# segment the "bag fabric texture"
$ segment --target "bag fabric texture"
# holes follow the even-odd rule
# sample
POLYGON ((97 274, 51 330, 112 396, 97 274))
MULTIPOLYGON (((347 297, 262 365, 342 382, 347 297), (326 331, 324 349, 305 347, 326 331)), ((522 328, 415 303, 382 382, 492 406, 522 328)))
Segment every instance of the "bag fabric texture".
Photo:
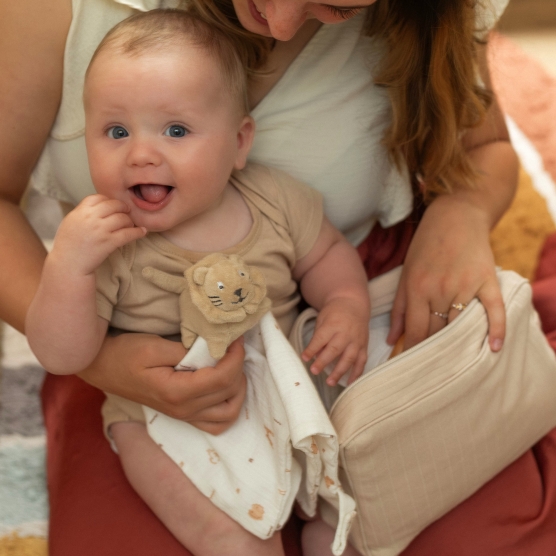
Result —
MULTIPOLYGON (((449 325, 422 343, 372 369, 336 397, 329 414, 340 441, 340 481, 356 501, 357 513, 349 539, 360 553, 367 556, 396 556, 425 528, 467 498, 518 457, 556 425, 556 358, 541 330, 538 317, 531 303, 531 287, 525 279, 512 271, 499 271, 498 275, 507 315, 507 331, 504 346, 499 353, 492 353, 487 341, 488 321, 483 305, 476 299, 449 325)), ((373 319, 390 312, 401 272, 401 267, 369 282, 373 319)), ((315 311, 308 310, 300 315, 289 338, 299 353, 314 327, 315 311)), ((322 518, 331 525, 335 525, 337 512, 333 504, 322 500, 320 507, 322 518)), ((334 394, 328 394, 328 403, 333 402, 334 394)), ((316 387, 322 389, 322 379, 316 387)))

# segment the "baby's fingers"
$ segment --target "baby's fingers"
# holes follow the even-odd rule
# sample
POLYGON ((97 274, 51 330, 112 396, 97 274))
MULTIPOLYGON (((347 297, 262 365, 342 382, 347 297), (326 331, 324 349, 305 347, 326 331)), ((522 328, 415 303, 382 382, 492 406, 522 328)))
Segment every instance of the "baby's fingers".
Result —
POLYGON ((328 328, 324 327, 317 327, 313 336, 310 342, 301 355, 303 361, 307 362, 314 358, 328 343, 333 335, 333 331, 328 328))
POLYGON ((368 356, 366 350, 361 350, 354 365, 348 380, 348 385, 352 384, 356 380, 362 375, 365 369, 365 365, 367 361, 368 356))
POLYGON ((318 374, 329 364, 340 356, 344 352, 347 342, 344 341, 336 335, 324 347, 318 354, 310 367, 310 371, 314 374, 318 374))
POLYGON ((79 206, 82 207, 94 208, 96 216, 100 218, 104 218, 118 212, 125 213, 130 213, 130 208, 126 203, 120 200, 112 199, 99 194, 91 195, 87 197, 81 202, 79 206))
POLYGON ((147 232, 146 228, 142 227, 129 227, 125 228, 122 228, 112 233, 112 241, 115 247, 121 247, 132 241, 139 239, 145 236, 147 232))
POLYGON ((354 344, 350 344, 344 351, 341 357, 325 382, 330 386, 335 386, 342 376, 343 376, 358 363, 359 353, 359 349, 354 344))
POLYGON ((131 228, 135 226, 129 215, 122 212, 117 212, 108 216, 102 220, 102 224, 105 228, 107 230, 112 233, 124 228, 131 228))

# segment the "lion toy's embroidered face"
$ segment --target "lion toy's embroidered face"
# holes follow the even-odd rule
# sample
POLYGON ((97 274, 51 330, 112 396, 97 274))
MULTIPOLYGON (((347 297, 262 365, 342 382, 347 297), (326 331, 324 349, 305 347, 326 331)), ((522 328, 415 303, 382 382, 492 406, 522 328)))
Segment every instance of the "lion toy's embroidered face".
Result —
POLYGON ((189 282, 192 301, 210 322, 240 322, 248 314, 255 314, 266 295, 266 288, 263 275, 257 268, 246 265, 238 255, 226 255, 216 253, 206 257, 185 272, 189 282))
POLYGON ((142 273, 144 278, 162 289, 179 295, 180 327, 184 346, 189 349, 199 335, 206 340, 211 357, 218 360, 223 357, 229 344, 257 324, 263 315, 271 309, 271 301, 266 295, 266 287, 263 273, 254 266, 247 266, 239 256, 214 253, 207 256, 185 270, 183 278, 146 266, 142 273))
POLYGON ((195 274, 195 280, 197 284, 202 286, 204 292, 213 306, 223 311, 231 311, 244 306, 250 301, 254 294, 254 285, 251 281, 249 271, 245 264, 238 264, 229 260, 224 260, 209 268, 206 272, 199 272, 195 274), (196 281, 202 274, 205 274, 201 285, 196 281))

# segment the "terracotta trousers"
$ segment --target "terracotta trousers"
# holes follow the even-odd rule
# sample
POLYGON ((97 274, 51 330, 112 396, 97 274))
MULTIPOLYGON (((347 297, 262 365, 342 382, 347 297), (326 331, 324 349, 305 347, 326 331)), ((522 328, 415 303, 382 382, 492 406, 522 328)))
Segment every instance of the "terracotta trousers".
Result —
MULTIPOLYGON (((189 556, 189 552, 179 544, 129 486, 123 474, 119 461, 102 435, 100 412, 103 394, 75 377, 47 375, 42 393, 48 445, 47 471, 50 500, 50 556, 189 556)), ((403 556, 556 556, 556 429, 471 497, 428 528, 403 552, 403 556)), ((416 224, 410 220, 384 231, 377 225, 366 241, 358 248, 370 278, 401 264, 416 224)), ((535 300, 546 334, 556 349, 556 236, 550 239, 543 254, 535 289, 535 300)), ((302 524, 297 518, 292 518, 282 533, 287 556, 301 556, 299 541, 302 524)))

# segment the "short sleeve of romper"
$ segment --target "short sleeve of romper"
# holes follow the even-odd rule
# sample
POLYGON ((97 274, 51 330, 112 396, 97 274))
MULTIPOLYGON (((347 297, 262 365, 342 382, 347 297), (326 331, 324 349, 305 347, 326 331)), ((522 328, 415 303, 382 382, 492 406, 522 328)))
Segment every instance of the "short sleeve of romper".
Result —
POLYGON ((323 208, 322 195, 311 187, 294 179, 289 175, 277 170, 271 169, 271 174, 276 184, 279 195, 279 200, 288 221, 288 227, 294 246, 297 261, 307 255, 314 246, 322 226, 323 214, 323 208))
POLYGON ((119 299, 126 293, 130 283, 130 270, 135 244, 133 242, 113 252, 101 265, 96 271, 96 295, 97 315, 107 320, 111 321, 114 308, 117 304, 119 299))
POLYGON ((250 164, 243 171, 234 173, 234 182, 242 194, 256 206, 273 223, 275 228, 281 228, 290 239, 293 246, 294 262, 308 254, 316 242, 321 228, 323 217, 323 206, 322 195, 311 187, 297 180, 285 172, 256 164, 250 164))

